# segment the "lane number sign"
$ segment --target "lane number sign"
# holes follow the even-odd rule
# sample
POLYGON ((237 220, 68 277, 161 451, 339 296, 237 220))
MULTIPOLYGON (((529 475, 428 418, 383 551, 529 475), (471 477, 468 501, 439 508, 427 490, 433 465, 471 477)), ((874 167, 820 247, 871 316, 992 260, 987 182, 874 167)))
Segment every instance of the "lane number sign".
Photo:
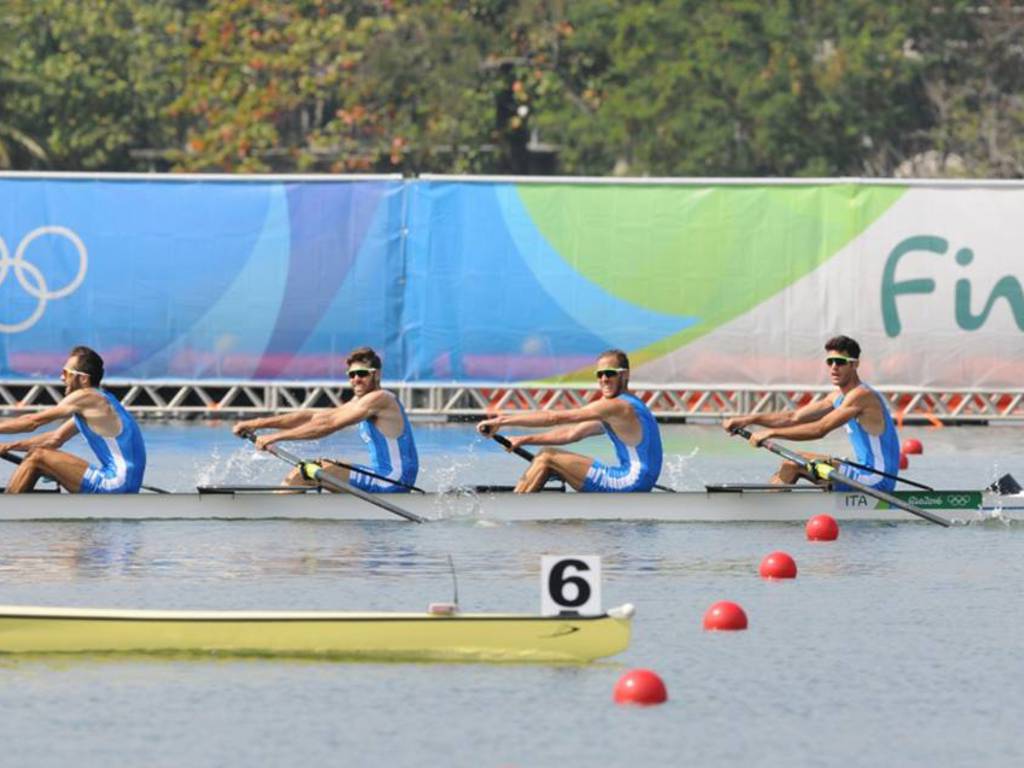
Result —
POLYGON ((599 556, 586 556, 544 555, 541 559, 541 615, 557 615, 567 613, 573 613, 581 615, 601 614, 601 560, 599 556))

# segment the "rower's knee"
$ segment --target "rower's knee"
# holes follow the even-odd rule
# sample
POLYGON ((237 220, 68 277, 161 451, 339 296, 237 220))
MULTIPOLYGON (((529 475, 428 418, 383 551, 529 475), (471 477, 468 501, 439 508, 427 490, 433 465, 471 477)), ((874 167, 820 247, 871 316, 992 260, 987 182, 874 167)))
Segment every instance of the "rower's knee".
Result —
POLYGON ((792 484, 796 482, 803 468, 801 465, 786 459, 781 466, 778 472, 778 476, 781 481, 788 484, 792 484))
POLYGON ((33 468, 39 467, 44 468, 52 466, 59 452, 53 449, 47 448, 36 448, 28 452, 22 462, 22 465, 27 465, 33 468))
POLYGON ((538 451, 535 457, 534 461, 540 465, 549 468, 554 465, 555 458, 558 452, 554 449, 549 447, 545 447, 538 451))

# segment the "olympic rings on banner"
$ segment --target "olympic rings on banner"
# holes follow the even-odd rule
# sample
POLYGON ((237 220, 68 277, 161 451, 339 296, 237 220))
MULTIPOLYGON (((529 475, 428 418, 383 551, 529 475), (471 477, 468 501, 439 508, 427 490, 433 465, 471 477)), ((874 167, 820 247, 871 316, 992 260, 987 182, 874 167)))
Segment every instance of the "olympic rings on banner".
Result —
POLYGON ((18 282, 27 293, 39 302, 29 317, 19 322, 11 323, 0 322, 0 332, 12 334, 24 331, 32 327, 43 315, 48 301, 64 298, 74 292, 84 280, 88 264, 87 249, 79 236, 71 229, 57 225, 45 225, 33 230, 21 240, 12 259, 5 241, 0 236, 0 286, 2 286, 12 268, 18 282), (38 267, 25 259, 25 254, 31 242, 44 235, 55 235, 62 236, 71 242, 79 255, 79 268, 74 278, 64 286, 55 290, 50 290, 42 272, 38 267))

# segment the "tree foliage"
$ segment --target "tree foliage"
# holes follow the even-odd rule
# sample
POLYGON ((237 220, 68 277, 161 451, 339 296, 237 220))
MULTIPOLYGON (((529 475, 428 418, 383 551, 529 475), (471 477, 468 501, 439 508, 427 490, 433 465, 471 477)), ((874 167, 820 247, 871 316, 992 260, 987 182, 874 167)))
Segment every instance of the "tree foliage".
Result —
POLYGON ((175 140, 175 125, 164 112, 171 95, 179 87, 183 42, 177 32, 188 5, 161 0, 139 3, 126 0, 7 0, 5 5, 7 44, 0 76, 0 120, 39 147, 39 153, 23 141, 8 149, 16 166, 47 166, 60 169, 127 170, 138 166, 131 149, 166 145, 175 140))
POLYGON ((669 176, 766 176, 907 175, 1021 176, 1024 172, 1023 6, 1006 0, 983 4, 952 0, 911 0, 907 3, 849 0, 398 0, 7 0, 0 13, 0 42, 8 53, 0 64, 0 166, 111 170, 162 168, 197 171, 273 171, 622 174, 669 176))

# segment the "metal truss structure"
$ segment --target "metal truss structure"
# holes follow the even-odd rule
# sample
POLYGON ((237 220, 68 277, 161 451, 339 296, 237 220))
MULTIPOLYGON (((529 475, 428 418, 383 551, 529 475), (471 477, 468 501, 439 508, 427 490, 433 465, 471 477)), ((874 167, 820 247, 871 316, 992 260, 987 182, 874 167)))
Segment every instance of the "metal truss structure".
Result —
MULTIPOLYGON (((103 384, 132 412, 141 416, 164 418, 187 417, 234 418, 300 409, 338 406, 350 398, 351 391, 335 382, 181 381, 110 381, 103 384)), ((498 410, 563 409, 581 406, 599 396, 595 385, 539 385, 407 383, 385 383, 386 388, 396 393, 412 416, 446 419, 474 419, 498 410)), ((828 387, 675 384, 659 386, 637 385, 631 390, 644 401, 661 421, 713 422, 738 413, 780 411, 799 407, 828 395, 828 387)), ((1024 390, 942 390, 922 388, 881 389, 898 421, 941 423, 978 423, 1024 421, 1024 390)), ((57 382, 0 381, 0 409, 7 415, 39 410, 57 404, 63 395, 63 385, 57 382)))

